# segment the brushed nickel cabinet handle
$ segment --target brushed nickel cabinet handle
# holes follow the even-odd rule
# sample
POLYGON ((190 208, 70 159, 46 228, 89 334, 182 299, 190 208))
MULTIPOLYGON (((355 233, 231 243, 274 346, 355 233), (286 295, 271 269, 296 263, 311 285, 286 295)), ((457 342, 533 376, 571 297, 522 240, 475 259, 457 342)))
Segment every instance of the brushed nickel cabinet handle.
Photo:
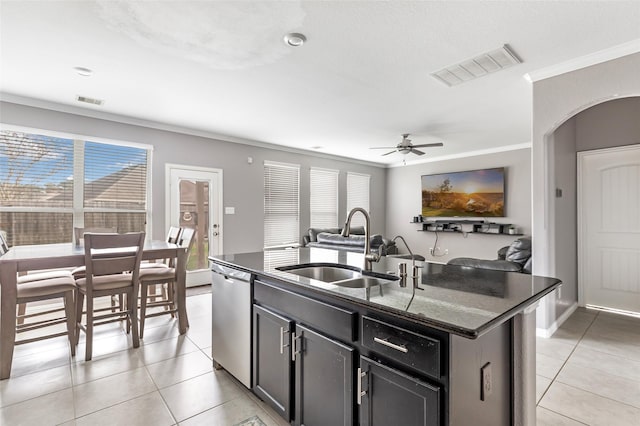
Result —
POLYGON ((288 342, 286 345, 284 342, 284 334, 286 333, 290 333, 290 331, 289 330, 285 330, 284 327, 280 327, 280 354, 284 354, 284 348, 289 346, 288 342))
POLYGON ((383 339, 376 337, 373 338, 374 342, 381 344, 396 350, 404 353, 408 353, 408 349, 403 345, 399 345, 389 342, 388 339, 383 339))
POLYGON ((362 391, 362 379, 366 376, 366 372, 363 372, 361 368, 357 368, 357 405, 361 405, 362 401, 362 397, 366 395, 367 391, 362 391))
POLYGON ((295 363, 296 358, 296 354, 302 354, 303 348, 303 346, 302 335, 294 335, 291 346, 292 346, 292 361, 294 361, 295 363), (299 341, 299 345, 295 343, 299 341), (296 348, 299 346, 298 350, 296 348))

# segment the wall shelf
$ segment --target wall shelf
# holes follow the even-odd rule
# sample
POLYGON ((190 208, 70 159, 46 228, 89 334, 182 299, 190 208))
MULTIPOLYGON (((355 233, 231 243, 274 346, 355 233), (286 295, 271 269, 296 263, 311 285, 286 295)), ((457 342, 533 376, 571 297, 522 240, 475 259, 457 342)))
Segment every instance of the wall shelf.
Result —
POLYGON ((413 221, 409 223, 423 226, 417 231, 426 232, 458 233, 467 234, 471 233, 475 234, 498 235, 520 236, 525 234, 517 233, 510 233, 509 230, 512 225, 513 224, 463 220, 459 221, 434 221, 420 222, 413 221))

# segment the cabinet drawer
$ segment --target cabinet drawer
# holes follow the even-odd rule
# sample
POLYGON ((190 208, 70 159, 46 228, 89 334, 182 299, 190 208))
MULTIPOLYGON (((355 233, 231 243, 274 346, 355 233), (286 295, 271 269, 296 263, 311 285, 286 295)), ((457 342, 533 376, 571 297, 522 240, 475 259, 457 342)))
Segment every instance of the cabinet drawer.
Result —
POLYGON ((357 314, 353 312, 276 287, 260 281, 256 280, 254 287, 254 299, 259 303, 276 309, 301 322, 327 334, 344 341, 355 341, 357 330, 357 314))
POLYGON ((421 335, 405 329, 365 316, 362 319, 362 345, 377 353, 438 379, 441 375, 440 368, 441 362, 440 355, 440 342, 436 339, 421 335))

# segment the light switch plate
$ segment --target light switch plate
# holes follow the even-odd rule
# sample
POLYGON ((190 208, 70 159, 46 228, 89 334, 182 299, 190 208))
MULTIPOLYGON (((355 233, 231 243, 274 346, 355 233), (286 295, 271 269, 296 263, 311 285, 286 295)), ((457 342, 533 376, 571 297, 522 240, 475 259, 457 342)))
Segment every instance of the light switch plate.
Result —
POLYGON ((225 214, 231 215, 235 214, 235 208, 233 207, 225 207, 225 214))

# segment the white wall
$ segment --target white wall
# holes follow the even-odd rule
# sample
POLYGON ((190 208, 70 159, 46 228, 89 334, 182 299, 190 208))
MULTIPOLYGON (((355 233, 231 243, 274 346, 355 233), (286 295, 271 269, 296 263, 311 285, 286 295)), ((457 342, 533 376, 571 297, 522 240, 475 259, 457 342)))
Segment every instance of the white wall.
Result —
POLYGON ((555 197, 554 221, 552 221, 554 240, 553 244, 556 269, 553 276, 562 280, 563 284, 556 303, 556 315, 560 316, 574 305, 577 300, 577 232, 576 199, 577 195, 576 168, 576 119, 572 118, 560 126, 552 136, 552 145, 554 149, 554 165, 555 175, 554 188, 562 190, 562 197, 555 197))
MULTIPOLYGON (((434 232, 417 232, 420 226, 409 222, 421 212, 421 175, 499 167, 506 167, 505 200, 506 218, 490 218, 491 222, 512 223, 519 227, 522 233, 530 235, 531 227, 531 204, 530 187, 531 165, 530 148, 503 152, 428 163, 390 168, 387 174, 387 221, 386 226, 388 239, 399 234, 403 236, 414 253, 422 255, 429 261, 445 262, 454 257, 472 257, 488 259, 496 259, 498 249, 511 243, 516 237, 508 235, 494 235, 468 234, 466 238, 460 233, 438 233, 438 247, 448 250, 448 254, 443 256, 430 256, 429 247, 433 247, 436 236, 434 232)), ((401 252, 407 253, 400 240, 398 246, 401 252)))
POLYGON ((163 239, 166 233, 165 210, 165 163, 171 163, 223 169, 223 187, 224 206, 235 207, 235 214, 223 216, 224 253, 236 253, 263 250, 263 164, 265 160, 301 164, 300 195, 301 217, 301 234, 309 228, 309 167, 316 167, 336 169, 340 170, 339 190, 340 224, 346 219, 346 171, 371 174, 371 189, 370 206, 372 221, 372 232, 385 234, 386 169, 335 158, 326 158, 274 149, 258 147, 152 128, 4 102, 0 102, 0 121, 5 124, 124 141, 153 145, 152 164, 152 237, 163 239), (253 157, 253 164, 246 163, 249 156, 253 157))
MULTIPOLYGON (((640 95, 640 53, 636 53, 533 83, 532 162, 533 214, 533 268, 536 275, 556 276, 557 268, 555 256, 556 246, 554 233, 555 207, 554 187, 555 183, 555 170, 553 166, 554 149, 552 135, 560 125, 578 113, 592 106, 612 99, 640 95)), ((556 291, 543 300, 538 310, 537 325, 538 329, 551 329, 562 313, 562 304, 558 303, 556 291)))
MULTIPOLYGON (((616 99, 596 105, 576 115, 576 151, 583 151, 621 146, 640 143, 640 97, 629 97, 631 98, 616 99)), ((640 80, 640 76, 636 77, 640 80)))

